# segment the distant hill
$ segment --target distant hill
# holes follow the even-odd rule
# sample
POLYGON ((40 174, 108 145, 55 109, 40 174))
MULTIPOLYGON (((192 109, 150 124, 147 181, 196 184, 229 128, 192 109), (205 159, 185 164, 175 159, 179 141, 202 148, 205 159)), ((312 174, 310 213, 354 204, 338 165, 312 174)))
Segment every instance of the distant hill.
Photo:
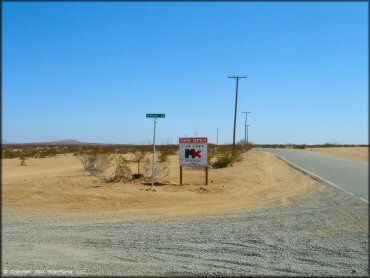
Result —
POLYGON ((63 140, 47 142, 41 142, 23 143, 10 143, 4 140, 3 139, 2 144, 21 145, 73 145, 86 144, 88 143, 84 143, 77 140, 71 139, 67 139, 63 140))
POLYGON ((77 140, 71 139, 64 139, 66 140, 62 140, 51 142, 48 143, 51 144, 66 145, 72 145, 81 144, 85 144, 77 140))

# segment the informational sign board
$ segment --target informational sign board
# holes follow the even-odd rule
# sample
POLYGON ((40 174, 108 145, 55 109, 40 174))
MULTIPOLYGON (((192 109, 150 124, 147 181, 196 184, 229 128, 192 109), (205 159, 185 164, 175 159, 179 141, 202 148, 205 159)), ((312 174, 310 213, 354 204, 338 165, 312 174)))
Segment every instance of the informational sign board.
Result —
POLYGON ((180 166, 194 166, 207 167, 208 163, 207 142, 208 142, 207 138, 179 138, 179 142, 180 150, 179 152, 180 156, 180 166))

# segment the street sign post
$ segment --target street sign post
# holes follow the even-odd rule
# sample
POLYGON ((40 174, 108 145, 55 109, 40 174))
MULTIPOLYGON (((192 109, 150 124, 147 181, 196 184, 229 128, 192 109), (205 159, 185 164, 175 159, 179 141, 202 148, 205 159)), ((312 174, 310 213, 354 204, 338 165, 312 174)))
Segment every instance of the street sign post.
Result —
POLYGON ((152 171, 152 186, 154 186, 154 181, 155 177, 154 176, 155 172, 156 156, 155 139, 156 132, 156 128, 157 118, 165 118, 165 114, 146 114, 146 118, 153 118, 154 126, 153 143, 153 154, 152 171))

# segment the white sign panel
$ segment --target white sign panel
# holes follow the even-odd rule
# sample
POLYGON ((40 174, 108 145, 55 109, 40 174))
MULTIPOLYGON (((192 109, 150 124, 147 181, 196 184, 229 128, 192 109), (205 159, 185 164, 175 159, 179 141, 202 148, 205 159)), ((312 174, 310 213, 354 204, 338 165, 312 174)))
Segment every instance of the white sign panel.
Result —
POLYGON ((179 142, 180 150, 179 152, 180 156, 180 166, 208 166, 207 142, 207 138, 179 138, 179 142))

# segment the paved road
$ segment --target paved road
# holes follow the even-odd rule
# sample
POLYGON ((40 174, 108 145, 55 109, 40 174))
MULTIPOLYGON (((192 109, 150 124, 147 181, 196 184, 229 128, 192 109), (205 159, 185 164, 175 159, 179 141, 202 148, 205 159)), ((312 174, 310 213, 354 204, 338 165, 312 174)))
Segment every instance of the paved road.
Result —
POLYGON ((345 190, 350 192, 368 202, 368 163, 364 162, 341 158, 311 152, 302 150, 284 149, 263 148, 259 148, 256 150, 271 152, 303 169, 308 171, 336 185, 345 190))

